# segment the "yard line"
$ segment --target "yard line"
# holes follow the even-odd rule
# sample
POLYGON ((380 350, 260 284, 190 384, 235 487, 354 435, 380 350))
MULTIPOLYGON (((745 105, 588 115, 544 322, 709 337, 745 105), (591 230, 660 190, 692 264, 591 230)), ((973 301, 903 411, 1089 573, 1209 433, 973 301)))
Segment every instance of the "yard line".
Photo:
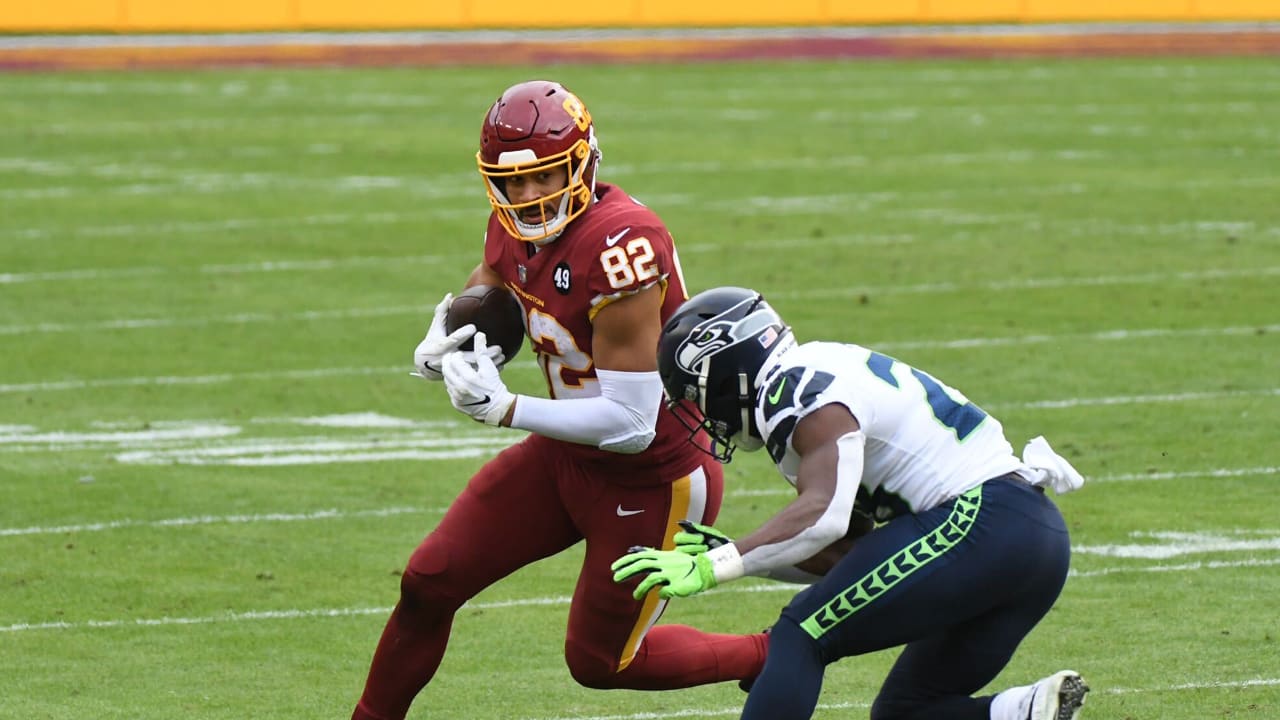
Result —
POLYGON ((1230 537, 1222 533, 1202 532, 1176 534, 1166 533, 1146 534, 1157 542, 1118 544, 1086 544, 1072 545, 1073 553, 1107 557, 1153 560, 1162 560, 1185 555, 1223 552, 1238 553, 1253 551, 1280 550, 1280 538, 1275 536, 1245 539, 1230 537))
MULTIPOLYGON (((437 264, 461 258, 472 258, 474 253, 461 252, 404 256, 361 256, 299 260, 270 260, 230 264, 204 264, 188 268, 148 266, 113 268, 91 268, 23 273, 0 273, 0 285, 25 283, 115 279, 129 277, 161 276, 185 271, 211 275, 334 270, 352 267, 399 267, 405 264, 437 264)), ((906 234, 886 235, 853 234, 826 236, 819 238, 782 238, 739 244, 739 248, 766 248, 811 246, 884 245, 914 242, 915 236, 906 234)), ((343 215, 313 216, 299 220, 289 218, 267 221, 262 224, 327 224, 347 221, 366 223, 375 217, 385 222, 409 221, 413 216, 394 213, 379 213, 358 218, 343 215)), ((245 221, 228 220, 209 223, 165 224, 166 231, 188 232, 195 227, 226 229, 245 227, 245 221)), ((681 249, 690 253, 723 251, 723 245, 705 243, 690 245, 681 249)), ((111 226, 112 234, 131 235, 138 234, 139 226, 111 226)))
POLYGON ((0 335, 12 335, 75 332, 94 330, 122 330, 179 327, 201 327, 219 324, 244 325, 259 323, 287 323, 300 321, 341 320, 394 316, 417 316, 428 317, 433 305, 391 306, 334 310, 312 310, 286 314, 246 313, 200 318, 181 318, 163 317, 141 318, 124 318, 88 323, 41 323, 29 325, 0 326, 0 335))
MULTIPOLYGON (((349 608, 287 609, 281 610, 229 612, 203 616, 144 618, 76 621, 29 622, 0 625, 0 634, 36 631, 65 630, 86 630, 177 626, 254 621, 354 617, 390 614, 392 607, 355 607, 349 608)), ((1144 572, 1182 572, 1280 565, 1280 560, 1251 560, 1242 561, 1207 562, 1170 566, 1108 568, 1086 574, 1075 570, 1071 571, 1071 577, 1095 577, 1108 574, 1144 572)), ((461 610, 481 610, 517 607, 567 606, 572 598, 568 596, 541 597, 466 603, 461 610)), ((785 583, 750 582, 742 585, 718 588, 707 591, 703 595, 747 593, 781 593, 794 594, 801 586, 785 583)))
POLYGON ((1247 468, 1223 468, 1195 471, 1142 473, 1122 474, 1104 476, 1097 479, 1105 481, 1126 481, 1159 480, 1212 477, 1210 478, 1243 477, 1280 474, 1280 467, 1268 466, 1247 468))
POLYGON ((443 513, 443 508, 428 509, 412 507, 390 507, 380 509, 353 511, 330 509, 301 513, 265 513, 244 515, 204 516, 183 517, 154 520, 127 519, 74 525, 50 526, 36 526, 21 528, 0 528, 0 537, 91 532, 129 528, 166 528, 224 524, 250 524, 272 522, 292 522, 369 517, 389 517, 397 515, 423 513, 443 513))
MULTIPOLYGON (((217 233, 233 230, 282 227, 289 228, 300 226, 362 225, 380 223, 416 222, 433 218, 474 215, 472 210, 434 208, 428 211, 404 212, 336 213, 277 217, 232 218, 207 221, 166 221, 140 224, 94 225, 79 225, 70 230, 77 236, 100 237, 131 236, 164 234, 171 235, 188 235, 200 233, 217 233)), ((21 239, 39 239, 55 236, 63 231, 56 232, 45 227, 12 229, 4 234, 21 239)))
POLYGON ((254 380, 307 379, 322 379, 340 376, 359 376, 401 374, 406 372, 404 366, 386 366, 382 367, 344 368, 324 368, 304 370, 264 371, 242 373, 227 373, 191 376, 164 376, 109 378, 94 380, 76 380, 10 384, 0 385, 0 394, 30 392, 73 390, 95 388, 141 386, 166 386, 207 385, 254 380))
MULTIPOLYGON (((405 256, 360 256, 337 258, 317 258, 306 260, 270 260, 231 264, 204 264, 189 268, 170 268, 155 266, 147 266, 116 268, 94 268, 24 273, 0 273, 0 285, 26 283, 116 279, 126 277, 160 276, 185 271, 189 271, 204 275, 212 275, 334 270, 355 267, 400 267, 406 264, 439 264, 462 258, 472 258, 475 254, 466 252, 405 256)), ((766 241, 739 243, 739 248, 755 248, 775 249, 779 247, 871 245, 904 244, 914 242, 915 236, 907 234, 879 235, 854 234, 827 236, 816 238, 776 238, 766 241)), ((704 243, 691 245, 681 248, 687 253, 722 252, 723 245, 704 243)), ((138 321, 163 323, 165 318, 138 321)))
POLYGON ((1280 276, 1280 266, 1255 268, 1231 269, 1224 268, 1193 271, 1076 277, 1056 277, 1026 278, 970 283, 945 282, 881 286, 850 286, 781 292, 770 294, 774 298, 803 299, 856 297, 862 295, 909 294, 928 294, 978 290, 998 291, 1119 285, 1137 285, 1160 284, 1176 281, 1220 280, 1244 278, 1280 276))
POLYGON ((1074 398, 1014 403, 991 403, 983 405, 991 408, 1006 409, 1061 409, 1078 407, 1185 402, 1246 397, 1273 396, 1280 395, 1280 388, 1264 388, 1248 390, 1189 392, 1179 393, 1085 398, 1074 398))
POLYGON ((357 256, 342 258, 320 258, 305 260, 272 260, 231 264, 205 264, 187 268, 171 268, 155 266, 142 266, 115 268, 95 268, 25 273, 0 273, 0 285, 9 284, 90 280, 108 280, 121 278, 169 275, 185 270, 204 275, 240 275, 254 273, 290 272, 305 271, 323 271, 356 267, 395 267, 407 264, 437 264, 455 258, 464 257, 464 253, 403 256, 357 256))
MULTIPOLYGON (((1086 484, 1120 482, 1174 480, 1199 478, 1250 477, 1270 476, 1280 474, 1280 467, 1272 466, 1259 466, 1243 468, 1214 468, 1174 472, 1129 473, 1095 476, 1086 476, 1086 484)), ((724 493, 728 496, 755 496, 794 495, 794 489, 780 485, 772 488, 733 490, 724 493)))
MULTIPOLYGON (((522 718, 522 720, 658 720, 662 718, 728 716, 739 716, 743 710, 740 705, 719 708, 694 708, 666 711, 659 713, 645 712, 603 715, 578 715, 535 718, 522 718)), ((1280 678, 1254 678, 1249 680, 1233 681, 1223 681, 1213 680, 1203 682, 1141 688, 1099 688, 1090 691, 1096 694, 1120 695, 1142 693, 1158 693, 1187 690, 1226 689, 1245 689, 1249 688, 1280 685, 1280 678)), ((819 703, 816 708, 823 711, 832 710, 865 709, 870 708, 870 703, 841 702, 843 703, 819 703)))
POLYGON ((865 345, 878 349, 895 350, 934 349, 966 349, 971 348, 1086 341, 1122 341, 1169 337, 1191 337, 1249 335, 1280 332, 1280 324, 1269 325, 1184 328, 1127 328, 1078 333, 1066 333, 1054 335, 1042 334, 980 338, 965 338, 949 340, 933 340, 869 343, 865 345))
MULTIPOLYGON (((43 323, 20 325, 0 325, 0 335, 11 335, 180 327, 200 327, 217 324, 244 325, 258 323, 290 323, 302 321, 341 320, 394 316, 425 316, 431 306, 424 304, 329 310, 309 310, 290 313, 243 313, 199 318, 183 317, 120 318, 88 323, 43 323)), ((924 349, 955 349, 1052 343, 1068 341, 1122 341, 1168 337, 1201 336, 1245 336, 1280 332, 1280 323, 1246 326, 1179 328, 1122 328, 1089 332, 992 337, 962 338, 947 340, 892 341, 861 343, 881 350, 924 349)))
POLYGON ((214 465, 244 467, 264 467, 343 463, 365 463, 387 461, 431 461, 475 458, 489 456, 510 444, 507 440, 491 440, 479 446, 444 450, 410 449, 370 452, 320 453, 309 452, 285 454, 275 454, 252 457, 239 456, 219 458, 208 458, 198 451, 171 452, 160 456, 156 453, 127 453, 116 456, 117 460, 124 463, 155 464, 214 465), (138 459, 137 455, 156 456, 138 459))
MULTIPOLYGON (((231 382, 321 379, 346 376, 399 375, 406 373, 404 366, 353 368, 349 367, 227 373, 191 376, 151 376, 24 383, 0 384, 0 394, 47 392, 96 388, 122 387, 211 385, 231 382)), ((1010 403, 986 403, 992 408, 1037 409, 1060 409, 1076 407, 1180 402, 1247 397, 1264 397, 1280 395, 1280 387, 1225 391, 1196 391, 1181 393, 1088 398, 1069 398, 1010 403)))
MULTIPOLYGON (((204 525, 298 522, 366 517, 386 517, 404 514, 441 514, 446 508, 390 507, 377 509, 347 511, 336 509, 329 509, 301 512, 281 512, 240 515, 209 515, 148 520, 140 519, 122 519, 67 525, 0 528, 0 537, 10 537, 70 533, 83 533, 136 528, 180 528, 204 525)), ((1124 474, 1089 477, 1087 483, 1143 480, 1163 480, 1208 477, 1254 477, 1280 474, 1280 467, 1254 467, 1250 468, 1222 468, 1183 472, 1124 474)), ((725 493, 727 497, 790 496, 794 490, 781 485, 772 488, 731 490, 725 493)), ((1268 530, 1244 534, 1271 534, 1268 530)))

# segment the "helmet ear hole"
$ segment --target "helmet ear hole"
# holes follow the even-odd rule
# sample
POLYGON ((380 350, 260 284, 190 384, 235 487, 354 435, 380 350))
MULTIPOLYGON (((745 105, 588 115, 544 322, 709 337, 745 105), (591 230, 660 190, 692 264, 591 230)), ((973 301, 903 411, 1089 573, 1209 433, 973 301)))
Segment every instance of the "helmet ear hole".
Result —
POLYGON ((733 434, 739 430, 737 419, 740 414, 741 404, 740 399, 738 374, 725 374, 715 388, 709 388, 707 404, 709 413, 718 421, 725 422, 729 430, 729 434, 733 434))

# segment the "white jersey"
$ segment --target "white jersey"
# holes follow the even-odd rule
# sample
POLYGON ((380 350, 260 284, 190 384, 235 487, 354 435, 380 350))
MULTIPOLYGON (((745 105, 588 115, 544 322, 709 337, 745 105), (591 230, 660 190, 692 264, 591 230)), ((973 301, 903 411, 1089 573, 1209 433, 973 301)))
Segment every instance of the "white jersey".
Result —
POLYGON ((882 521, 900 513, 926 511, 990 479, 1016 471, 1026 474, 1029 470, 1013 452, 1000 423, 956 391, 924 373, 890 357, 851 343, 809 342, 784 352, 759 384, 762 389, 756 402, 756 422, 766 448, 781 472, 794 486, 800 461, 791 441, 797 422, 819 408, 832 403, 843 404, 855 416, 866 438, 863 474, 858 492, 859 506, 882 521))

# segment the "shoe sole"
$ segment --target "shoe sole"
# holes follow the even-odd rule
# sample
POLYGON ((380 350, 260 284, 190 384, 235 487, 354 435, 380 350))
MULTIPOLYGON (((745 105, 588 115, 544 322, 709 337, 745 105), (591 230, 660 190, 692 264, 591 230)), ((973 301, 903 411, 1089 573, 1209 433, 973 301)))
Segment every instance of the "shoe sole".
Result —
POLYGON ((1058 691, 1058 709, 1054 720, 1077 720, 1081 709, 1085 702, 1089 688, 1081 677, 1075 673, 1064 677, 1058 691))

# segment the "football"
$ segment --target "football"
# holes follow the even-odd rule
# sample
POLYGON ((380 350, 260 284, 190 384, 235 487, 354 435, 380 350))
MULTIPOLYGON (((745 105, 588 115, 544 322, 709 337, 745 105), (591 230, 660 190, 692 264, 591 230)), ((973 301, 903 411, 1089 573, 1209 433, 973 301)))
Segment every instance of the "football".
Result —
MULTIPOLYGON (((485 332, 487 344, 500 346, 505 358, 504 364, 510 362, 517 354, 525 339, 524 314, 519 303, 510 291, 503 287, 478 285, 467 289, 455 297, 450 305, 445 322, 446 332, 450 333, 467 324, 474 324, 479 332, 485 332)), ((473 349, 473 341, 469 338, 460 348, 469 351, 473 349)))

